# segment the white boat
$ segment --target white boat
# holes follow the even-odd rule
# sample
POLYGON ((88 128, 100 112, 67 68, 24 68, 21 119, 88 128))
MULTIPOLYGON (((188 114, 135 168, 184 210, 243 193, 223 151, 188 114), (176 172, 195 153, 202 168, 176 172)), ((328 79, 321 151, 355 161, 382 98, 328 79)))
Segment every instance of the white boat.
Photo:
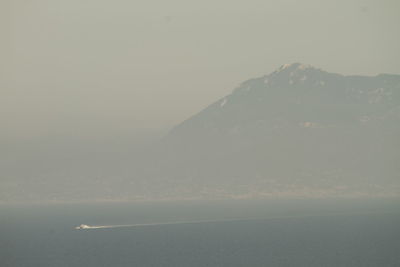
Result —
POLYGON ((74 228, 77 230, 88 229, 92 228, 88 225, 82 224, 76 227, 74 228))

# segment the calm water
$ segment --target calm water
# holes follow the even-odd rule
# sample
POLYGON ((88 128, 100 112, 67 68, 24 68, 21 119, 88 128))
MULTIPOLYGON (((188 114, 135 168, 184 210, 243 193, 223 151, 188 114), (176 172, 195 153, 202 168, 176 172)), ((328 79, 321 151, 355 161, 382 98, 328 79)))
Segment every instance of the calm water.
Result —
POLYGON ((270 266, 400 266, 400 206, 398 201, 388 200, 353 201, 331 200, 329 201, 242 201, 210 202, 123 204, 0 206, 0 266, 31 266, 46 267, 71 266, 270 266), (93 225, 113 225, 147 223, 157 223, 193 221, 200 220, 227 220, 223 221, 103 229, 83 230, 74 230, 74 227, 83 223, 93 225))

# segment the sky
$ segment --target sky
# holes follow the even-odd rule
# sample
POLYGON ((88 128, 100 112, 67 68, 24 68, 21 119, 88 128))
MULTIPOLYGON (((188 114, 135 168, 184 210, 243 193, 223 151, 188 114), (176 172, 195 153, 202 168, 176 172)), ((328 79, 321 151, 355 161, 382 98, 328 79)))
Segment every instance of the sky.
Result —
POLYGON ((379 73, 400 73, 400 36, 397 31, 400 24, 400 2, 396 0, 340 0, 332 1, 310 0, 297 1, 293 0, 202 1, 62 0, 2 0, 0 4, 0 51, 1 55, 0 98, 0 144, 50 138, 57 136, 80 139, 115 138, 134 136, 149 131, 165 131, 229 93, 242 81, 269 73, 285 63, 301 62, 333 72, 345 74, 375 75, 379 73))

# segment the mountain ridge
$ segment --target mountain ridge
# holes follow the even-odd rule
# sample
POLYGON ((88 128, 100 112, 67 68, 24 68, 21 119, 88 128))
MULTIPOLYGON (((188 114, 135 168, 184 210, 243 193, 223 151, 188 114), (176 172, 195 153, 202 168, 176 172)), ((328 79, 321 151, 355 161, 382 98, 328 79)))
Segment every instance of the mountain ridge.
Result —
POLYGON ((318 194, 328 196, 349 195, 400 194, 399 169, 400 154, 395 147, 400 147, 399 137, 400 133, 400 75, 386 74, 379 74, 375 76, 344 75, 327 72, 309 65, 295 63, 283 65, 270 74, 244 81, 228 95, 218 100, 172 129, 164 139, 167 156, 160 161, 166 161, 170 172, 160 172, 173 187, 198 188, 206 192, 213 191, 217 188, 226 195, 276 196, 293 194, 299 196, 309 197, 318 194))
MULTIPOLYGON (((274 101, 281 101, 281 104, 287 104, 297 108, 301 105, 313 104, 315 109, 317 105, 325 101, 324 105, 332 106, 336 104, 346 104, 346 102, 353 102, 347 104, 347 109, 350 105, 371 104, 375 104, 374 109, 379 109, 379 102, 384 102, 384 105, 395 106, 400 104, 399 90, 400 76, 391 74, 379 74, 375 76, 363 76, 355 75, 345 76, 340 74, 330 73, 311 66, 297 63, 283 65, 275 71, 267 75, 245 81, 232 91, 232 93, 218 100, 190 118, 186 120, 172 129, 172 134, 181 128, 184 128, 186 124, 214 108, 214 113, 219 113, 215 110, 220 109, 221 113, 232 105, 241 106, 242 109, 253 109, 258 106, 257 102, 262 102, 262 105, 270 105, 274 106, 274 101), (268 101, 267 97, 270 97, 273 101, 268 101), (247 100, 253 107, 245 103, 247 100), (243 103, 237 103, 239 99, 243 103)), ((366 120, 366 116, 373 111, 370 107, 369 111, 365 109, 364 114, 358 114, 359 120, 366 120)), ((240 113, 235 115, 240 118, 240 113)), ((258 114, 253 114, 256 118, 258 114)), ((314 117, 309 114, 308 117, 314 117)), ((362 108, 366 109, 366 105, 362 108)))

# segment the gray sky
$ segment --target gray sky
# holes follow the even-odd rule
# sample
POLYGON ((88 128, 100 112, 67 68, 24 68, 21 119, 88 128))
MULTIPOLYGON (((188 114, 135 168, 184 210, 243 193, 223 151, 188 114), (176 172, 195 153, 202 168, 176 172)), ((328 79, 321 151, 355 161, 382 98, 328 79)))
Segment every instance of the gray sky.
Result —
POLYGON ((2 126, 1 140, 41 138, 58 135, 79 137, 102 136, 110 137, 133 134, 141 129, 163 129, 168 128, 200 110, 212 102, 227 94, 241 81, 268 73, 285 63, 303 62, 332 72, 373 75, 380 73, 400 73, 400 15, 400 2, 396 0, 338 0, 332 1, 310 0, 266 0, 228 1, 204 0, 200 1, 64 0, 2 0, 0 4, 1 40, 0 122, 2 126))

